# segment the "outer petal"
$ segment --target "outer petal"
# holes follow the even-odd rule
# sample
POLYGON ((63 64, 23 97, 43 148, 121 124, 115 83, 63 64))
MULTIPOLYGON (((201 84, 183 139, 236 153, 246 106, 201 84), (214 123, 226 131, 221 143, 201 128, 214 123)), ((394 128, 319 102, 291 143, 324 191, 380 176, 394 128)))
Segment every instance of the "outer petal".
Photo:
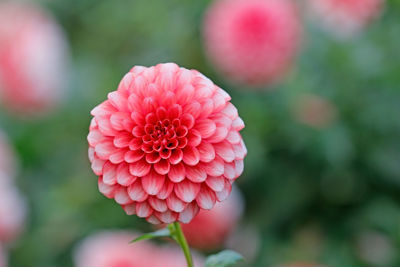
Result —
POLYGON ((175 185, 174 190, 174 191, 178 198, 179 198, 183 201, 189 203, 193 201, 197 196, 200 190, 200 184, 194 183, 186 179, 186 180, 183 181, 175 185))
POLYGON ((163 187, 165 180, 165 176, 159 174, 154 171, 150 171, 149 173, 141 178, 141 182, 144 190, 147 194, 152 195, 157 195, 163 187))

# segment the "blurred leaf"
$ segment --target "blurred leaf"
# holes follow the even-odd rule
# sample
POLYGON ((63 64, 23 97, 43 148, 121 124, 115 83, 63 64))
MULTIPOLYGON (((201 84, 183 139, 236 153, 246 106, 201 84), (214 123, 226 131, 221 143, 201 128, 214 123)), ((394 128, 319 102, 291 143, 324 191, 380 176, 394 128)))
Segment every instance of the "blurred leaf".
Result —
POLYGON ((165 237, 171 237, 171 233, 169 229, 170 228, 166 228, 153 232, 144 234, 144 235, 138 237, 130 242, 130 243, 134 243, 139 241, 151 239, 165 237))
POLYGON ((225 267, 232 266, 238 262, 243 260, 243 257, 238 253, 234 251, 230 250, 224 250, 224 251, 217 253, 219 254, 212 255, 207 258, 205 267, 225 267))

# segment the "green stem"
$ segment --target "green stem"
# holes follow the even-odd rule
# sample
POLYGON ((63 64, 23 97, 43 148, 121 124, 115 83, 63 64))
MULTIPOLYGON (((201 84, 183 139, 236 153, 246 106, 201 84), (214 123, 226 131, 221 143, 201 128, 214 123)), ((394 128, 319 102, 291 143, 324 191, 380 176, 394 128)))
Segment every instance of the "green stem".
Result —
POLYGON ((187 263, 188 267, 193 267, 193 263, 191 254, 190 249, 187 242, 182 230, 181 226, 180 226, 179 222, 174 222, 176 223, 173 223, 174 230, 175 230, 173 234, 175 238, 175 239, 181 247, 184 253, 187 263))

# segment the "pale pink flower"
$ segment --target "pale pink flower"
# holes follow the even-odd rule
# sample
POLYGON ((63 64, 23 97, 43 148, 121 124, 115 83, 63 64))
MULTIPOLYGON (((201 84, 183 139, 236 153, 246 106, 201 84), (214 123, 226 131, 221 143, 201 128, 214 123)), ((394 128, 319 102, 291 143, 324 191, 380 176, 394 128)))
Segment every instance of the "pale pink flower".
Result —
POLYGON ((26 215, 26 206, 25 202, 23 198, 19 192, 12 183, 12 182, 4 173, 0 172, 0 242, 11 242, 16 239, 23 229, 24 224, 26 215))
POLYGON ((348 37, 355 34, 361 30, 372 20, 379 16, 384 6, 384 0, 308 0, 309 10, 311 15, 320 25, 321 21, 323 26, 336 34, 340 37, 348 37))
POLYGON ((5 252, 2 247, 0 243, 0 267, 5 267, 9 266, 7 264, 7 260, 5 252))
MULTIPOLYGON (((95 234, 87 238, 76 248, 74 257, 75 267, 186 267, 186 262, 183 253, 176 247, 164 247, 158 246, 147 241, 143 241, 132 244, 128 243, 136 236, 132 233, 119 231, 109 231, 95 234)), ((203 260, 195 255, 194 260, 195 266, 199 267, 203 266, 203 260)))
POLYGON ((295 4, 289 0, 216 0, 206 14, 204 24, 204 36, 206 49, 209 57, 219 70, 232 79, 253 85, 261 85, 273 83, 282 79, 292 64, 299 48, 301 36, 301 25, 295 4))
POLYGON ((123 207, 127 214, 135 214, 146 219, 153 224, 179 222, 187 223, 191 221, 200 209, 211 209, 217 201, 222 201, 228 197, 231 191, 231 184, 243 172, 243 161, 247 151, 239 131, 243 128, 244 124, 226 92, 196 70, 189 70, 170 63, 147 68, 136 66, 122 80, 117 91, 110 93, 107 100, 91 111, 93 116, 88 137, 89 147, 89 156, 94 173, 99 176, 99 189, 107 198, 112 198, 123 207))
POLYGON ((66 74, 67 46, 64 35, 60 28, 51 16, 37 6, 30 3, 17 3, 7 1, 0 3, 0 95, 3 105, 10 109, 19 113, 31 115, 47 111, 57 104, 62 94, 62 89, 65 79, 66 74))
POLYGON ((10 178, 14 176, 16 172, 16 161, 13 149, 11 147, 5 135, 0 131, 0 172, 3 172, 6 176, 10 177, 10 178))
POLYGON ((332 102, 325 98, 317 95, 311 94, 304 94, 297 99, 299 100, 295 104, 294 114, 298 121, 309 126, 317 128, 325 128, 329 126, 333 123, 337 116, 337 111, 335 106, 332 102))
POLYGON ((182 229, 188 241, 190 246, 196 248, 204 250, 213 250, 222 247, 234 230, 243 212, 243 199, 238 189, 234 189, 227 200, 216 204, 214 208, 210 210, 201 210, 197 216, 188 224, 183 224, 182 229))

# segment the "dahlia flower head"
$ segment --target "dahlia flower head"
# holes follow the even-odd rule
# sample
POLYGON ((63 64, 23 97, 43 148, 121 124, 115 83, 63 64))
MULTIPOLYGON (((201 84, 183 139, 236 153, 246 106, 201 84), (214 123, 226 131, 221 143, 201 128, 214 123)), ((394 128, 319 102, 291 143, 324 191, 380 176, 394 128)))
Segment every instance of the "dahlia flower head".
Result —
POLYGON ((358 33, 369 23, 380 15, 384 6, 384 0, 308 0, 309 10, 312 16, 319 22, 321 22, 324 27, 338 36, 346 38, 358 33))
POLYGON ((31 3, 15 2, 6 1, 0 3, 0 99, 3 105, 11 111, 21 115, 33 115, 45 113, 58 104, 62 94, 64 83, 66 79, 67 57, 68 53, 67 44, 65 37, 61 29, 52 17, 39 7, 31 3))
POLYGON ((191 247, 203 250, 212 250, 217 249, 223 246, 229 237, 234 231, 243 212, 244 204, 243 198, 238 188, 234 186, 231 194, 225 202, 217 203, 213 209, 209 210, 201 210, 199 213, 190 223, 182 225, 182 229, 188 242, 191 247))
MULTIPOLYGON (((119 231, 103 231, 95 234, 87 238, 76 248, 74 257, 75 267, 183 267, 187 266, 184 256, 178 247, 164 247, 156 245, 147 241, 143 241, 139 243, 131 244, 129 243, 135 235, 134 233, 119 231)), ((196 267, 203 266, 203 259, 195 254, 193 258, 196 267)))
POLYGON ((280 81, 291 67, 299 48, 302 31, 296 5, 290 0, 217 0, 211 6, 206 14, 204 22, 204 38, 206 51, 210 60, 220 72, 226 75, 232 80, 254 86, 268 85, 280 81))
POLYGON ((4 173, 0 172, 0 243, 6 243, 14 241, 20 234, 23 231, 27 210, 25 200, 12 182, 12 180, 4 173))
POLYGON ((135 214, 154 224, 178 222, 188 223, 196 216, 200 209, 212 209, 217 201, 223 201, 230 195, 233 181, 243 173, 243 161, 247 151, 239 131, 244 128, 244 124, 233 104, 229 102, 230 96, 198 71, 181 68, 171 62, 151 67, 135 66, 122 80, 117 91, 109 93, 108 99, 92 110, 93 117, 88 137, 89 147, 89 156, 94 173, 98 176, 99 191, 109 198, 114 198, 116 202, 122 206, 128 215, 135 214))

